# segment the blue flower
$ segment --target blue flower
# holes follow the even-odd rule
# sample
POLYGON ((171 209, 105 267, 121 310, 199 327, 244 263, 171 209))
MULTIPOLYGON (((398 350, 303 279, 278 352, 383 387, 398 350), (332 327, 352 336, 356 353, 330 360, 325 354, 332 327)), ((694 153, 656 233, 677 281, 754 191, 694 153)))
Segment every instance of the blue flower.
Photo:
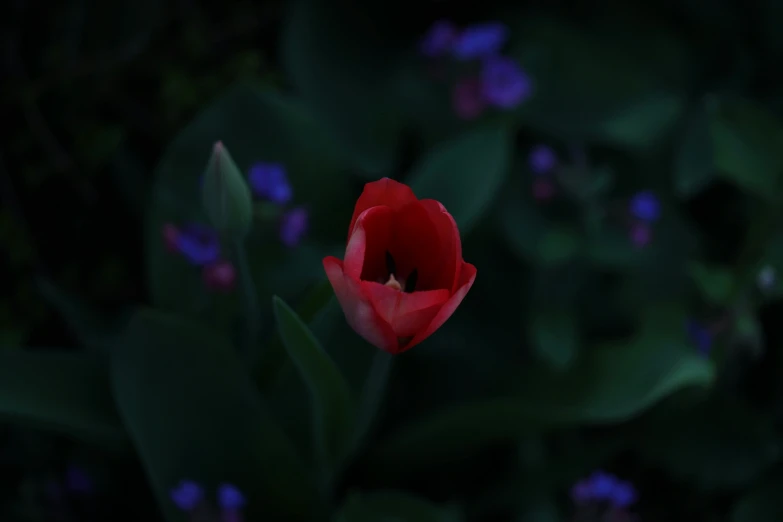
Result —
POLYGON ((180 229, 175 239, 175 247, 190 263, 199 266, 207 264, 217 260, 220 255, 220 245, 218 236, 214 230, 203 225, 195 224, 190 224, 180 229))
POLYGON ((285 170, 282 165, 274 163, 257 163, 251 167, 249 174, 249 183, 254 194, 258 197, 280 204, 286 204, 292 199, 293 191, 291 186, 287 178, 285 170))
POLYGON ((537 145, 531 149, 529 156, 529 165, 534 174, 547 174, 553 170, 556 166, 558 161, 555 153, 552 148, 545 145, 537 145))
POLYGON ((457 37, 453 44, 452 51, 454 57, 461 60, 468 60, 490 56, 498 52, 505 43, 508 37, 508 30, 504 24, 500 23, 488 23, 465 28, 457 37))
POLYGON ((493 57, 485 60, 481 73, 481 80, 484 97, 489 104, 502 108, 512 108, 531 96, 533 90, 532 81, 525 71, 513 59, 502 57, 493 57))
POLYGON ((713 339, 712 333, 698 322, 694 320, 689 320, 686 325, 686 329, 689 337, 696 347, 698 352, 704 356, 708 355, 711 349, 713 339))
POLYGON ((636 502, 637 498, 637 493, 633 485, 625 481, 620 481, 615 484, 614 490, 610 496, 610 500, 613 506, 620 509, 628 508, 636 502))
POLYGON ((175 488, 170 492, 170 496, 175 505, 180 509, 187 512, 194 510, 204 499, 204 492, 200 485, 192 481, 184 480, 175 488))
POLYGON ((279 230, 280 238, 284 245, 289 247, 293 247, 297 245, 307 231, 309 219, 306 209, 299 207, 286 212, 282 217, 279 230))
POLYGON ((594 498, 603 500, 608 498, 613 492, 617 483, 616 477, 602 471, 597 471, 591 476, 590 481, 594 498))
POLYGON ((614 507, 620 509, 624 509, 634 504, 637 499, 637 492, 631 483, 619 479, 613 475, 600 470, 595 472, 588 478, 576 483, 572 489, 571 494, 572 498, 576 503, 583 504, 589 502, 601 502, 608 503, 614 507))
POLYGON ((649 191, 640 191, 631 198, 629 207, 632 215, 638 219, 648 222, 653 222, 658 220, 660 216, 660 202, 653 192, 649 191))
POLYGON ((244 495, 234 486, 230 484, 221 484, 218 489, 218 504, 222 510, 239 510, 243 508, 246 502, 244 495))
POLYGON ((82 468, 74 466, 69 466, 66 472, 65 482, 69 490, 76 493, 85 494, 92 493, 94 486, 92 479, 82 468))
POLYGON ((456 27, 449 21, 441 20, 434 23, 422 40, 419 47, 420 52, 425 56, 431 58, 435 58, 443 55, 450 51, 458 33, 456 27))

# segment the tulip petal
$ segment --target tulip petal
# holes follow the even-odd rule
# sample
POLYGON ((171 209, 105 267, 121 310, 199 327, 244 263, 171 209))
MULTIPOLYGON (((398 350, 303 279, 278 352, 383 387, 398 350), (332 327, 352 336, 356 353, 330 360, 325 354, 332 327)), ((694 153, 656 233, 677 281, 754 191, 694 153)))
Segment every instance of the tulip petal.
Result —
POLYGON ((450 292, 444 289, 409 293, 402 292, 379 283, 363 281, 361 284, 363 292, 368 296, 375 310, 381 318, 389 324, 397 337, 413 337, 420 331, 428 326, 437 313, 449 298, 450 292))
POLYGON ((384 206, 396 210, 407 204, 417 201, 417 199, 411 188, 406 185, 393 180, 389 178, 382 178, 380 180, 366 184, 361 195, 357 201, 349 227, 348 237, 351 237, 356 223, 360 215, 368 209, 378 206, 384 206))
POLYGON ((432 199, 426 199, 420 201, 423 207, 430 213, 431 219, 437 229, 441 242, 440 248, 443 258, 439 261, 443 264, 441 269, 444 276, 450 279, 448 284, 441 283, 440 287, 449 288, 451 292, 456 292, 459 285, 460 270, 459 269, 462 263, 462 255, 461 240, 458 227, 454 219, 440 202, 432 199))
POLYGON ((359 282, 348 276, 344 271, 342 261, 330 256, 323 259, 323 266, 348 323, 355 332, 371 344, 387 352, 394 353, 399 347, 398 339, 388 323, 382 320, 362 291, 359 282))
POLYGON ((438 312, 428 326, 415 335, 408 343, 400 348, 398 353, 404 352, 418 344, 428 337, 444 324, 461 303, 464 298, 474 283, 477 271, 474 265, 467 263, 463 263, 461 267, 459 279, 459 288, 448 300, 438 312))
POLYGON ((385 266, 385 254, 392 236, 393 218, 394 211, 390 208, 381 206, 371 208, 363 212, 359 217, 347 244, 344 263, 344 269, 346 274, 355 280, 373 280, 387 277, 385 266))

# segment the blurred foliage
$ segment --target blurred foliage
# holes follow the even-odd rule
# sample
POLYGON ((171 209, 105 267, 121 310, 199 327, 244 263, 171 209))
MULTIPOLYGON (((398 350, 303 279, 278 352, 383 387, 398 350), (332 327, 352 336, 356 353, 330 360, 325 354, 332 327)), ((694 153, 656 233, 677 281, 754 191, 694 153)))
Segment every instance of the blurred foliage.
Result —
POLYGON ((783 311, 783 219, 778 202, 783 195, 783 78, 777 66, 783 56, 782 8, 774 1, 599 2, 368 3, 316 0, 221 4, 184 0, 107 3, 74 0, 41 13, 30 3, 11 1, 3 21, 2 97, 11 131, 0 149, 0 232, 5 292, 0 295, 0 457, 0 518, 14 522, 182 520, 168 494, 180 479, 195 479, 211 490, 228 481, 247 494, 247 520, 423 521, 599 521, 568 498, 572 486, 599 468, 632 481, 640 497, 633 511, 642 521, 779 522, 783 399, 780 315, 783 311), (452 319, 418 347, 393 358, 379 354, 348 327, 324 277, 322 257, 342 254, 353 207, 364 183, 385 176, 405 182, 421 197, 442 201, 460 228, 464 258, 478 268, 477 281, 452 319), (202 271, 169 252, 161 231, 167 223, 206 222, 199 183, 215 142, 222 140, 243 173, 258 161, 285 165, 295 204, 307 209, 310 225, 306 238, 295 247, 281 245, 268 207, 258 205, 256 224, 245 242, 249 270, 242 271, 243 250, 224 252, 240 269, 238 290, 219 294, 204 284, 202 271), (489 109, 470 122, 455 116, 451 88, 472 66, 419 56, 416 44, 438 18, 464 25, 501 20, 511 33, 502 53, 519 63, 534 81, 533 97, 510 110, 489 109), (528 153, 542 143, 553 150, 559 164, 549 179, 533 172, 528 153), (628 211, 632 197, 648 191, 656 195, 660 217, 651 224, 628 211), (74 468, 89 476, 90 487, 73 478, 74 468))

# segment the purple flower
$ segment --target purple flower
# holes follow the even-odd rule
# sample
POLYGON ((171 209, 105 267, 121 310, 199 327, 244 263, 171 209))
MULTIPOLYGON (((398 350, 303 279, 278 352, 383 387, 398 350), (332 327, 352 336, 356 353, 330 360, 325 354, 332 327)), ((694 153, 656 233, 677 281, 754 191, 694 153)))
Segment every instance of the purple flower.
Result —
POLYGON ((204 497, 203 489, 196 482, 184 480, 170 492, 170 496, 175 505, 180 509, 187 512, 192 511, 203 501, 204 497))
POLYGON ((308 227, 308 215, 307 210, 301 207, 297 207, 288 211, 282 215, 279 232, 281 241, 288 247, 293 247, 297 245, 307 231, 308 227))
POLYGON ((203 225, 197 224, 189 224, 181 229, 176 237, 175 244, 177 251, 183 255, 191 263, 198 266, 204 265, 212 262, 218 259, 220 254, 220 245, 218 236, 214 230, 203 225))
POLYGON ((529 164, 533 173, 541 175, 550 173, 556 166, 558 161, 554 151, 549 147, 545 145, 537 145, 531 149, 529 156, 529 164))
POLYGON ((633 485, 625 481, 619 481, 615 486, 610 498, 612 505, 616 508, 621 509, 628 508, 636 502, 637 498, 637 493, 633 485))
POLYGON ((88 494, 92 492, 94 488, 93 482, 90 476, 81 468, 74 466, 69 466, 66 472, 65 481, 68 489, 73 492, 81 494, 88 494))
POLYGON ((458 35, 453 43, 452 52, 454 57, 460 60, 468 60, 490 56, 498 52, 507 40, 508 34, 508 30, 504 24, 500 23, 487 23, 466 28, 458 35))
POLYGON ((653 222, 659 219, 660 215, 660 204, 658 198, 650 191, 640 191, 631 198, 629 206, 631 214, 638 219, 648 222, 653 222))
POLYGON ((617 484, 617 480, 614 476, 602 471, 596 471, 590 478, 591 487, 594 498, 603 500, 609 497, 613 492, 617 484))
POLYGON ((588 478, 578 482, 574 486, 571 491, 571 496, 573 501, 579 504, 583 504, 589 502, 608 502, 614 507, 620 509, 626 508, 633 504, 637 499, 637 493, 633 485, 628 482, 620 480, 614 475, 601 471, 596 471, 588 478))
POLYGON ((636 223, 631 226, 630 235, 631 242, 637 247, 642 248, 648 245, 652 239, 652 231, 648 225, 641 223, 636 223))
POLYGON ((211 290, 218 292, 229 292, 234 289, 236 278, 236 270, 232 263, 226 260, 221 259, 205 265, 202 270, 202 279, 206 287, 211 290))
POLYGON ((688 320, 686 324, 687 335, 696 347, 698 352, 704 356, 708 355, 711 349, 713 337, 710 331, 695 320, 688 320))
POLYGON ((276 203, 283 204, 287 203, 291 200, 293 193, 292 188, 287 178, 285 170, 282 165, 274 163, 257 163, 251 167, 248 178, 253 192, 256 196, 276 203))
POLYGON ((484 62, 481 74, 481 79, 484 97, 492 105, 502 108, 512 108, 528 98, 532 95, 533 88, 531 79, 515 60, 503 57, 491 57, 484 62))
POLYGON ((424 56, 431 58, 435 58, 446 54, 451 48, 457 36, 458 32, 456 28, 451 22, 445 20, 441 20, 434 23, 421 41, 419 49, 424 56))
POLYGON ((476 78, 465 78, 455 84, 452 93, 452 102, 454 110, 458 117, 467 120, 474 119, 481 115, 486 106, 486 100, 484 99, 481 82, 476 78))
POLYGON ((221 484, 218 489, 218 504, 222 510, 238 510, 243 508, 246 502, 244 495, 234 486, 230 484, 221 484))

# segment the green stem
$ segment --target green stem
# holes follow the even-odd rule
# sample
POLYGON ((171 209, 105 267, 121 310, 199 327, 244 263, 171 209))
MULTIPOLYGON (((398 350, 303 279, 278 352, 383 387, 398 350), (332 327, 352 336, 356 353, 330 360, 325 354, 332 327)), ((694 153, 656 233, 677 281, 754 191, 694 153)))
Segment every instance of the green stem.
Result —
POLYGON ((361 450, 371 431, 386 393, 394 355, 378 350, 373 360, 365 382, 359 407, 353 441, 351 447, 352 455, 361 450))
POLYGON ((247 253, 244 242, 240 240, 234 245, 239 285, 242 293, 243 309, 244 334, 241 343, 241 354, 247 358, 251 358, 257 348, 259 326, 258 319, 260 314, 260 310, 257 292, 256 288, 250 267, 247 253))

